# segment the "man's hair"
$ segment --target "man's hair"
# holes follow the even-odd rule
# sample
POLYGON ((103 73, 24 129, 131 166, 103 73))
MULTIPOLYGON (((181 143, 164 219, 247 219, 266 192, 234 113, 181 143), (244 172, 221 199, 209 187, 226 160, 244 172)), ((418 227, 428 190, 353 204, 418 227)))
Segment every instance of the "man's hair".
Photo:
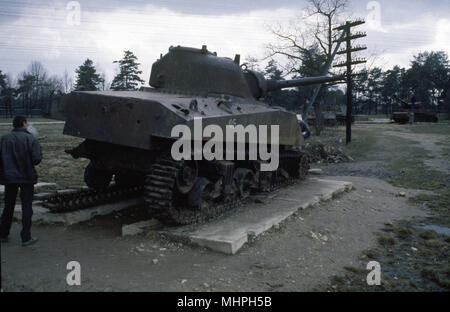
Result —
POLYGON ((27 121, 27 119, 25 117, 21 116, 16 116, 13 121, 13 127, 16 128, 22 128, 25 121, 26 123, 27 121))

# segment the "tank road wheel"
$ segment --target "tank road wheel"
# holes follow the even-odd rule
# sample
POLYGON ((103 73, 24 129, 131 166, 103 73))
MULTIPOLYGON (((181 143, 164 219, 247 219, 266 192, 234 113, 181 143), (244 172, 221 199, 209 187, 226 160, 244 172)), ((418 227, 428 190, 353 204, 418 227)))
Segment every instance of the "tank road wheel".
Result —
POLYGON ((184 161, 181 167, 178 171, 176 178, 176 183, 177 189, 180 194, 187 194, 191 191, 195 184, 198 176, 198 168, 197 161, 184 161))
POLYGON ((85 169, 84 176, 84 180, 86 184, 89 188, 98 189, 103 189, 108 187, 112 179, 112 173, 108 172, 108 171, 96 169, 92 163, 92 161, 85 169))
POLYGON ((214 186, 208 179, 204 178, 199 178, 195 183, 192 189, 188 195, 188 204, 190 209, 198 213, 208 213, 214 205, 214 200, 211 195, 213 191, 214 186))
POLYGON ((279 167, 277 171, 275 171, 272 178, 272 182, 271 182, 274 187, 274 189, 277 189, 284 185, 288 185, 290 182, 291 178, 288 172, 284 169, 280 167, 279 167))
POLYGON ((238 192, 239 196, 241 199, 245 199, 249 197, 252 189, 255 188, 256 183, 255 182, 255 177, 252 171, 248 169, 240 168, 239 168, 235 170, 234 174, 234 178, 238 192))
POLYGON ((197 169, 196 164, 188 164, 188 162, 177 162, 168 157, 158 159, 153 165, 146 179, 144 190, 145 200, 150 213, 154 217, 168 225, 182 225, 203 222, 207 217, 203 210, 209 210, 208 215, 213 209, 215 205, 210 205, 206 190, 210 188, 209 180, 192 177, 197 175, 197 169), (187 194, 182 194, 181 191, 187 191, 187 194), (195 181, 191 182, 192 178, 195 181))

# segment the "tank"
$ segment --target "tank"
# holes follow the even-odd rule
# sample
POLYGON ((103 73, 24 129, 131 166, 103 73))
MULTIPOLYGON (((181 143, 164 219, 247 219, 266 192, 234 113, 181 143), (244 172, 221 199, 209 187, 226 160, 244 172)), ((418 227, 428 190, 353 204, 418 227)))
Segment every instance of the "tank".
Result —
POLYGON ((392 110, 391 119, 400 124, 407 124, 410 120, 410 115, 414 113, 414 122, 427 122, 436 123, 439 121, 436 110, 430 109, 425 109, 420 101, 416 103, 413 110, 411 104, 401 99, 396 96, 392 98, 398 102, 395 105, 392 110))
MULTIPOLYGON (((262 74, 251 70, 240 64, 239 54, 234 58, 219 57, 204 46, 200 49, 176 46, 169 48, 169 52, 153 64, 149 84, 138 91, 117 91, 73 92, 62 97, 60 101, 53 109, 52 114, 65 120, 64 134, 85 139, 82 144, 66 151, 75 158, 86 158, 91 161, 83 173, 88 188, 101 189, 107 188, 113 179, 116 186, 143 186, 146 208, 152 216, 169 225, 190 224, 204 221, 216 216, 246 200, 252 192, 266 192, 291 183, 305 179, 309 168, 308 156, 298 148, 304 144, 296 115, 278 107, 270 106, 264 102, 264 98, 269 92, 286 88, 332 82, 344 79, 340 77, 312 77, 294 80, 266 80, 262 74), (268 161, 249 157, 251 144, 260 143, 250 141, 250 136, 243 138, 244 153, 235 160, 226 160, 227 147, 222 151, 224 160, 209 160, 192 158, 176 160, 172 157, 171 149, 178 138, 171 135, 176 126, 183 125, 193 133, 197 130, 199 120, 201 132, 208 126, 216 126, 225 133, 228 125, 257 126, 279 126, 279 165, 274 171, 261 170, 268 161)), ((192 141, 193 153, 207 143, 209 138, 192 141)), ((224 144, 234 142, 231 138, 225 137, 224 144)), ((267 141, 271 142, 270 131, 267 141)))

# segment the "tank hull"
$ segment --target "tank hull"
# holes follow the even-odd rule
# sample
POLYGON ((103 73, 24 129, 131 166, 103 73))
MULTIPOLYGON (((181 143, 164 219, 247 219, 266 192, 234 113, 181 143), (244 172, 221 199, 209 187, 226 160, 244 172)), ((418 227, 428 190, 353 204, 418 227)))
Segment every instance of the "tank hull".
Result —
MULTIPOLYGON (((414 122, 429 122, 434 123, 438 122, 438 120, 437 113, 431 110, 415 110, 414 113, 414 122)), ((411 112, 410 110, 397 110, 392 113, 392 119, 397 123, 401 124, 405 124, 409 122, 409 120, 411 112)))
MULTIPOLYGON (((64 134, 96 141, 147 150, 157 150, 162 138, 172 140, 172 129, 179 125, 186 125, 194 133, 194 118, 201 118, 203 129, 210 125, 220 126, 224 134, 228 125, 241 125, 245 127, 249 125, 262 126, 279 126, 279 145, 296 146, 302 145, 302 138, 299 131, 296 115, 279 109, 274 109, 261 102, 247 99, 236 98, 225 100, 221 98, 185 96, 181 95, 160 93, 155 91, 131 91, 125 92, 112 91, 108 92, 73 92, 62 99, 66 118, 64 134), (197 104, 197 109, 189 108, 194 100, 197 104)), ((224 137, 225 142, 231 138, 224 137)))
MULTIPOLYGON (((227 97, 203 97, 164 93, 151 90, 127 92, 74 92, 64 97, 59 109, 67 116, 63 134, 83 138, 84 142, 68 152, 75 158, 87 158, 91 161, 85 172, 85 182, 90 188, 107 189, 114 174, 116 184, 143 185, 147 208, 152 215, 165 223, 175 225, 202 222, 234 207, 253 191, 269 191, 282 185, 292 183, 305 177, 309 168, 308 156, 295 148, 303 143, 296 115, 280 109, 272 108, 257 100, 227 97), (180 125, 185 126, 192 135, 192 145, 196 144, 195 133, 211 125, 218 126, 225 135, 230 126, 279 127, 279 165, 271 172, 264 172, 261 168, 265 160, 249 158, 249 147, 251 143, 259 143, 260 136, 254 142, 249 135, 244 137, 245 157, 228 159, 226 144, 234 141, 236 137, 223 136, 223 159, 209 161, 204 159, 175 161, 171 155, 171 147, 178 138, 172 136, 172 129, 180 125)), ((208 142, 208 138, 201 137, 201 148, 208 142)), ((272 141, 268 130, 267 144, 272 141)))

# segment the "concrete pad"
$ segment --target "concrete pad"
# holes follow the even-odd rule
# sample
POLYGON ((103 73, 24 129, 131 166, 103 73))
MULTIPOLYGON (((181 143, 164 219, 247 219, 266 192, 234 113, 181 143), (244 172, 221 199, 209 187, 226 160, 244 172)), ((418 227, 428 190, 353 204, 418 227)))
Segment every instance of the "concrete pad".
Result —
POLYGON ((313 168, 309 170, 309 174, 312 175, 321 175, 323 174, 323 170, 318 168, 313 168))
POLYGON ((159 221, 155 219, 152 219, 147 221, 142 221, 140 222, 122 226, 122 236, 133 236, 141 234, 151 230, 156 230, 161 228, 163 224, 159 221))
MULTIPOLYGON (((91 220, 92 219, 97 216, 107 215, 112 213, 118 211, 133 207, 144 203, 143 198, 135 198, 113 203, 101 205, 87 209, 63 213, 53 213, 48 209, 39 205, 38 203, 33 203, 33 222, 37 222, 45 224, 54 224, 54 223, 67 225, 71 225, 91 220)), ((21 206, 17 205, 15 208, 14 217, 17 221, 21 219, 21 206)))
POLYGON ((356 122, 365 121, 369 121, 369 115, 354 115, 354 118, 356 122))
POLYGON ((202 225, 192 225, 174 228, 166 228, 157 232, 173 238, 182 240, 226 254, 236 254, 242 246, 247 243, 250 237, 260 235, 274 226, 279 224, 294 214, 300 209, 305 209, 315 205, 322 201, 326 201, 331 199, 336 195, 353 189, 352 183, 348 182, 327 180, 314 178, 309 178, 308 180, 301 183, 278 191, 267 196, 265 200, 258 204, 254 202, 257 197, 252 198, 249 203, 230 214, 202 225))
POLYGON ((363 121, 356 121, 355 124, 362 125, 386 124, 391 124, 395 123, 395 121, 388 119, 369 119, 371 120, 363 121))
MULTIPOLYGON (((56 188, 56 183, 52 183, 40 182, 42 183, 37 183, 35 186, 35 191, 37 191, 43 187, 51 186, 55 186, 56 188)), ((5 189, 4 185, 0 185, 0 193, 4 193, 4 189, 5 189)))

